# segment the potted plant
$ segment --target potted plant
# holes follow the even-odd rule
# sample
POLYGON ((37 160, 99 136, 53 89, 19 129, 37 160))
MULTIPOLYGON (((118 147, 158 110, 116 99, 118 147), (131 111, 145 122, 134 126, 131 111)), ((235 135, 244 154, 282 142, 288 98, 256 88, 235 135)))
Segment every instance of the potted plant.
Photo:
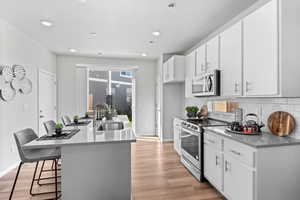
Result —
POLYGON ((196 106, 189 106, 185 108, 185 109, 187 113, 187 117, 190 118, 195 118, 197 115, 198 110, 199 112, 199 108, 196 106))
POLYGON ((117 115, 117 112, 115 108, 111 106, 108 106, 105 112, 105 116, 106 120, 112 120, 113 117, 117 115))
POLYGON ((57 136, 61 135, 62 134, 63 124, 61 123, 56 123, 55 128, 55 132, 57 136))
POLYGON ((77 116, 76 114, 73 119, 74 123, 77 124, 78 124, 79 118, 78 114, 77 116))

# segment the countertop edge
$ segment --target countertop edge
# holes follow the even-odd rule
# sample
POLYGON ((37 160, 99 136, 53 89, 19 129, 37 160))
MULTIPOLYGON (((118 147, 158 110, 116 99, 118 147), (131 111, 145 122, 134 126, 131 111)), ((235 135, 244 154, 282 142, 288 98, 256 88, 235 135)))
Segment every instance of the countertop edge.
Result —
MULTIPOLYGON (((213 128, 208 127, 204 129, 207 129, 214 132, 215 133, 226 138, 230 139, 243 144, 256 149, 267 148, 277 147, 286 146, 293 146, 300 145, 300 140, 297 142, 291 143, 287 143, 271 144, 254 145, 251 144, 238 139, 239 138, 232 137, 222 132, 226 132, 223 130, 216 131, 215 129, 216 129, 215 127, 213 128)), ((253 136, 249 136, 245 135, 244 137, 251 137, 253 136)), ((265 134, 267 134, 266 132, 265 134)))
POLYGON ((44 148, 47 146, 46 148, 54 148, 60 147, 61 148, 67 146, 84 145, 101 145, 105 144, 120 143, 132 143, 136 142, 136 137, 135 139, 123 140, 111 141, 93 142, 88 143, 84 142, 73 143, 61 144, 54 144, 42 145, 44 144, 31 146, 26 146, 26 144, 23 146, 21 147, 25 150, 29 149, 44 148))

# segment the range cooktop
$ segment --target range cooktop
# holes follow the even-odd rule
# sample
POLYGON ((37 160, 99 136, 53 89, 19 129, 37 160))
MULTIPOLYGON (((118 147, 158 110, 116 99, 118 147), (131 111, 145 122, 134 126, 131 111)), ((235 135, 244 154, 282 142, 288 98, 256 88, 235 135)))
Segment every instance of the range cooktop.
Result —
POLYGON ((223 121, 210 118, 205 119, 201 119, 197 118, 195 119, 186 119, 186 121, 195 125, 203 127, 218 126, 226 126, 230 124, 230 123, 223 121))

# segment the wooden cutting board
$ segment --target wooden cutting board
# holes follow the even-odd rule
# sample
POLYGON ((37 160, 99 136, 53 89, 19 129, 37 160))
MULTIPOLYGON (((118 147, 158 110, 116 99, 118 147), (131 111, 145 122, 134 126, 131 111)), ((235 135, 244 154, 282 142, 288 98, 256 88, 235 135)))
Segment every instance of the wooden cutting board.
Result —
POLYGON ((268 119, 268 127, 270 131, 274 134, 278 136, 286 136, 290 134, 294 131, 295 127, 295 120, 292 115, 286 112, 280 111, 278 111, 271 114, 268 119))

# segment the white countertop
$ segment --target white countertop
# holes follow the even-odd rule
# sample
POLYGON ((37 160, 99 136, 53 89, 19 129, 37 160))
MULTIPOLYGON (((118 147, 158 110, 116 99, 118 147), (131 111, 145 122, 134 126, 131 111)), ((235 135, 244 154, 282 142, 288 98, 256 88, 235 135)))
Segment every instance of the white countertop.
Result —
POLYGON ((94 126, 93 128, 93 123, 88 124, 90 125, 84 126, 77 127, 81 130, 69 139, 57 140, 41 140, 39 141, 35 140, 23 146, 24 149, 43 148, 49 148, 60 147, 68 145, 100 144, 109 143, 119 143, 134 142, 136 141, 136 137, 134 132, 131 127, 120 130, 108 131, 95 131, 94 126))

